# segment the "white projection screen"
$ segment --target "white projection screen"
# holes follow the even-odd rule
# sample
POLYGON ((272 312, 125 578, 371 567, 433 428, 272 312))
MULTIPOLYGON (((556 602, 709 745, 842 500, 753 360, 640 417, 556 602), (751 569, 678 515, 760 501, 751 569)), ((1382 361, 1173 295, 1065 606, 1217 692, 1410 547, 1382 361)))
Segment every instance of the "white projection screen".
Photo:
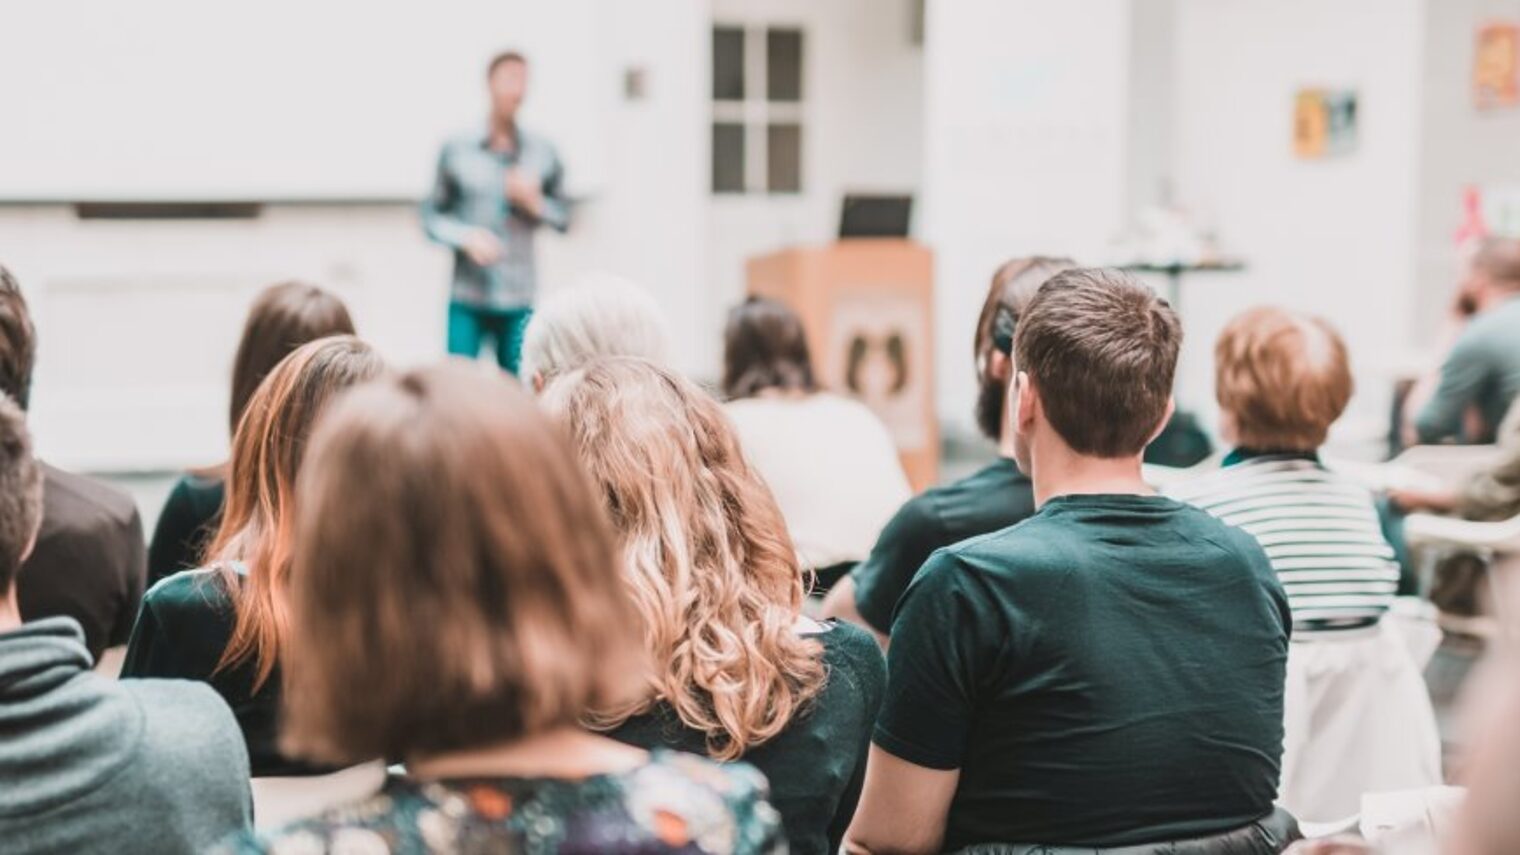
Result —
POLYGON ((438 145, 448 135, 480 126, 485 118, 484 65, 495 51, 512 47, 529 55, 533 77, 523 121, 559 144, 571 194, 594 193, 606 172, 605 122, 618 93, 616 73, 603 49, 601 3, 616 0, 435 0, 391 3, 372 0, 49 0, 0 3, 0 202, 401 200, 421 197, 429 183, 438 145))

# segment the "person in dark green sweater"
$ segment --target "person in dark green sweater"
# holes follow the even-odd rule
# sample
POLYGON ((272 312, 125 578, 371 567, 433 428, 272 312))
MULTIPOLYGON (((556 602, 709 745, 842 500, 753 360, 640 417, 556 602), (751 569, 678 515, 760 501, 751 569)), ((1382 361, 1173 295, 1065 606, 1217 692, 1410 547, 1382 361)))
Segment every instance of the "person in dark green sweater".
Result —
POLYGON ((280 362, 253 394, 234 438, 227 507, 209 552, 210 566, 164 579, 147 593, 129 644, 122 672, 125 677, 165 677, 207 681, 231 707, 246 740, 253 776, 310 774, 320 771, 283 755, 278 746, 279 677, 278 654, 292 548, 293 491, 306 439, 319 413, 338 392, 382 373, 383 363, 371 347, 352 336, 336 336, 307 343, 280 362))
POLYGON ((1018 372, 1009 392, 1012 456, 1032 475, 1039 512, 1020 524, 936 551, 897 606, 889 657, 887 697, 875 728, 864 792, 844 847, 848 852, 933 852, 979 845, 1109 847, 1161 844, 1243 832, 1254 844, 1230 851, 1276 854, 1287 841, 1270 826, 1283 744, 1283 694, 1291 617, 1281 585, 1256 539, 1194 508, 1154 494, 1141 477, 1141 455, 1168 418, 1181 329, 1174 311, 1148 289, 1119 271, 1071 269, 1043 284, 1019 324, 1015 347, 1018 372))
MULTIPOLYGON (((884 641, 891 631, 893 611, 914 575, 936 549, 1017 523, 1035 512, 1031 482, 1011 458, 1000 455, 995 461, 960 481, 930 489, 903 504, 881 533, 869 556, 829 592, 822 613, 866 626, 884 641)), ((1070 259, 1037 257, 1010 259, 995 272, 976 327, 973 345, 979 391, 975 411, 978 427, 991 442, 1001 442, 1009 430, 1002 405, 1014 371, 1012 351, 1016 325, 1041 284, 1057 272, 1077 266, 1070 259)))
MULTIPOLYGON (((315 286, 299 282, 284 282, 267 287, 252 303, 233 362, 229 430, 235 433, 250 399, 262 380, 293 350, 313 340, 334 335, 354 335, 355 328, 345 305, 337 297, 315 286)), ((189 471, 176 482, 162 508, 148 549, 148 586, 179 571, 197 568, 214 535, 225 499, 227 464, 189 471)))
POLYGON ((683 377, 641 359, 619 358, 600 361, 552 381, 544 391, 544 404, 563 426, 607 502, 621 544, 628 595, 637 608, 654 670, 639 698, 599 716, 596 723, 614 738, 646 749, 669 748, 701 752, 716 760, 750 762, 766 775, 793 854, 833 853, 854 810, 863 774, 868 735, 884 692, 884 660, 869 634, 851 624, 814 621, 801 615, 805 578, 777 502, 741 453, 736 432, 718 402, 683 377))

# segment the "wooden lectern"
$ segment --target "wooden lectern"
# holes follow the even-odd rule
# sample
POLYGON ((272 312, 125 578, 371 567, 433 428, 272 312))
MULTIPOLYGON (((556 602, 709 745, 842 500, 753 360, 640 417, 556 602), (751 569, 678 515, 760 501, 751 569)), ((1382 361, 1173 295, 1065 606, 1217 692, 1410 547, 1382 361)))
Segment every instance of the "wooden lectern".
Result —
POLYGON ((886 423, 900 452, 904 468, 916 492, 934 484, 938 478, 939 434, 935 410, 933 374, 933 270, 931 250, 910 241, 893 239, 853 239, 822 247, 792 248, 749 260, 747 268, 748 293, 777 299, 793 308, 802 318, 820 382, 830 390, 856 398, 870 407, 886 423))

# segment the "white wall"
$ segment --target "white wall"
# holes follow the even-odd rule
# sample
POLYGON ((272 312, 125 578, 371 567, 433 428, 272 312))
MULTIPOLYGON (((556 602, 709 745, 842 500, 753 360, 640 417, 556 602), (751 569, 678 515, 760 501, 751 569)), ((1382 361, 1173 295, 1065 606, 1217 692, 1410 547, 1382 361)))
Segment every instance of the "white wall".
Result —
POLYGON ((1130 0, 1070 0, 1060 3, 1012 3, 1001 0, 930 0, 927 8, 925 62, 925 207, 921 233, 936 251, 937 375, 941 416, 950 425, 969 430, 975 383, 969 345, 991 273, 1000 262, 1019 254, 1063 254, 1095 260, 1126 218, 1127 100, 1130 36, 1130 0))
POLYGON ((1471 92, 1476 27, 1490 20, 1520 20, 1520 0, 1440 0, 1426 4, 1424 46, 1427 59, 1423 79, 1422 148, 1420 154, 1417 292, 1411 337, 1418 342, 1430 344, 1438 328, 1427 319, 1443 315, 1459 272, 1453 236, 1462 219, 1462 192, 1467 185, 1501 184, 1520 185, 1520 108, 1482 112, 1475 109, 1471 92))
MULTIPOLYGON (((0 261, 15 270, 35 308, 40 340, 33 423, 41 453, 62 465, 96 469, 149 469, 211 463, 225 453, 226 376, 249 298, 259 287, 278 279, 302 277, 336 289, 351 304, 362 333, 400 364, 442 355, 448 262, 446 252, 424 241, 411 204, 273 205, 254 222, 78 222, 66 206, 0 206, 0 261)), ((665 307, 677 332, 674 357, 682 369, 698 370, 697 352, 712 335, 694 335, 706 297, 705 267, 708 13, 705 3, 601 0, 612 35, 608 71, 643 67, 648 87, 645 100, 618 103, 606 117, 613 144, 605 189, 585 204, 569 237, 543 235, 543 290, 548 292, 588 269, 612 269, 647 285, 665 307)))
POLYGON ((487 58, 510 45, 533 59, 537 94, 524 108, 530 121, 552 133, 574 168, 567 181, 575 193, 599 189, 605 177, 607 104, 615 97, 615 79, 603 70, 607 57, 601 0, 434 0, 428 3, 374 3, 367 0, 267 0, 245 4, 217 4, 191 0, 57 0, 49 3, 0 5, 0 78, 16 85, 0 86, 0 114, 6 117, 7 133, 0 137, 0 198, 14 200, 141 199, 407 199, 424 191, 438 128, 463 128, 480 121, 480 87, 487 58))
POLYGON ((1175 64, 1176 0, 1132 0, 1130 17, 1128 85, 1127 90, 1126 193, 1123 211, 1127 219, 1146 207, 1170 203, 1173 192, 1173 152, 1175 125, 1175 64))
POLYGON ((1401 361, 1413 317, 1421 58, 1422 0, 1180 0, 1177 10, 1174 172, 1179 200, 1216 225, 1223 240, 1251 266, 1243 275, 1197 277, 1185 284, 1186 341, 1181 399, 1212 414, 1211 348, 1218 331, 1231 315, 1249 306, 1269 302, 1316 312, 1330 319, 1346 336, 1355 360, 1359 390, 1341 430, 1361 435, 1377 433, 1385 424, 1392 367, 1401 361), (1350 87, 1359 91, 1360 147, 1348 157, 1312 162, 1296 160, 1290 147, 1294 90, 1308 86, 1350 87))
POLYGON ((718 335, 725 311, 743 295, 745 260, 792 244, 821 244, 836 237, 841 200, 848 191, 916 193, 921 184, 923 96, 922 48, 912 43, 912 2, 905 0, 718 0, 713 5, 714 23, 752 23, 802 27, 804 35, 803 193, 794 196, 712 195, 707 229, 709 296, 698 330, 713 332, 702 345, 708 376, 717 376, 721 345, 718 335))

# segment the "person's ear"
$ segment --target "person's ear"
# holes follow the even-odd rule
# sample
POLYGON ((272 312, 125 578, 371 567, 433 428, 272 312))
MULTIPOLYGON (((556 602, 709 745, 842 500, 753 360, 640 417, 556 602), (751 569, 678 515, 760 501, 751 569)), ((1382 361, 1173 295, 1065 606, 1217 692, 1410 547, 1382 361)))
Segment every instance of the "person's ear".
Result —
POLYGON ((1164 413, 1147 441, 1147 445, 1156 440, 1169 424, 1175 412, 1175 398, 1169 395, 1164 413))
POLYGON ((1010 422, 1018 432, 1028 434, 1033 427, 1037 410, 1040 404, 1029 375, 1025 372, 1019 371, 1015 375, 1011 390, 1010 398, 1014 404, 1014 410, 1009 414, 1010 422))
POLYGON ((532 375, 530 379, 531 386, 535 395, 539 395, 543 392, 546 382, 545 378, 542 372, 535 371, 532 375))

